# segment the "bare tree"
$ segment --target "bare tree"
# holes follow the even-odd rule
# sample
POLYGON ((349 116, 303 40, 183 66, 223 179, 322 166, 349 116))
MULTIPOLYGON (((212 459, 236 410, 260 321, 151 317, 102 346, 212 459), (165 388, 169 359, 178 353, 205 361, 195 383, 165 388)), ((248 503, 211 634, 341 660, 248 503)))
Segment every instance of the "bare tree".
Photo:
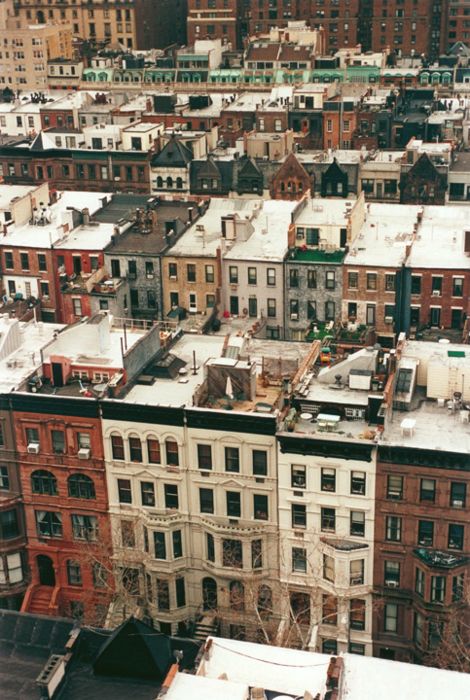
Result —
POLYGON ((424 663, 430 666, 467 673, 470 673, 470 583, 466 583, 457 593, 460 599, 455 602, 447 615, 428 620, 428 647, 431 647, 424 657, 424 663))

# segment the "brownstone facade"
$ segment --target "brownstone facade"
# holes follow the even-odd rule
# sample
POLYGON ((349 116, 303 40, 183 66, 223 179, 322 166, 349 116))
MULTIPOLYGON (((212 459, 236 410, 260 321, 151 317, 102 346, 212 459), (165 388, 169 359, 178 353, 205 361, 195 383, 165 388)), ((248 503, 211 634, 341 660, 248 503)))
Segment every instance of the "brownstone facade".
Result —
POLYGON ((379 449, 376 486, 376 531, 374 577, 378 614, 374 616, 375 655, 387 658, 419 662, 438 644, 443 631, 441 625, 448 621, 452 610, 460 605, 464 590, 464 579, 468 569, 468 556, 470 547, 469 510, 466 495, 470 463, 467 455, 398 447, 379 449))
POLYGON ((286 159, 273 178, 270 187, 270 195, 272 199, 282 199, 292 201, 299 199, 309 190, 314 191, 314 182, 305 169, 299 162, 294 154, 289 154, 286 159))

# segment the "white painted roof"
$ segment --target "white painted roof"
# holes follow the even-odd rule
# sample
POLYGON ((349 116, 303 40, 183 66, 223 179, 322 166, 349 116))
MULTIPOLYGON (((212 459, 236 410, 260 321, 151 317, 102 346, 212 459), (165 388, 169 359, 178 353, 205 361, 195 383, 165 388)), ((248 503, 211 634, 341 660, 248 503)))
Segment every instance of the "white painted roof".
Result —
POLYGON ((253 260, 279 262, 283 260, 288 248, 288 230, 292 213, 298 202, 267 200, 262 203, 262 209, 257 217, 252 220, 255 229, 247 241, 237 241, 227 252, 224 258, 236 260, 253 260))
POLYGON ((218 679, 208 678, 181 673, 177 673, 172 682, 165 696, 166 700, 195 700, 247 700, 249 697, 249 688, 248 684, 237 683, 218 679))
POLYGON ((413 268, 439 268, 461 270, 470 270, 470 257, 466 256, 464 252, 465 231, 470 229, 469 209, 466 205, 454 206, 449 211, 446 207, 434 206, 424 206, 423 222, 419 228, 417 238, 414 242, 406 265, 413 268))

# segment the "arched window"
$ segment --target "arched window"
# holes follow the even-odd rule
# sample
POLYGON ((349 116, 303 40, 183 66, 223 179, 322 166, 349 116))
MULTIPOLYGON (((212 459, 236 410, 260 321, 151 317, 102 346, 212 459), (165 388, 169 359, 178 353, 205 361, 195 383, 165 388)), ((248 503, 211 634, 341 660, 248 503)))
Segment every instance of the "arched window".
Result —
POLYGON ((176 441, 169 439, 167 439, 165 443, 166 451, 166 459, 167 465, 174 466, 179 466, 179 456, 178 445, 176 441))
POLYGON ((230 609, 237 611, 242 611, 245 609, 244 590, 244 586, 242 582, 238 581, 231 581, 229 586, 230 600, 230 609))
POLYGON ((261 615, 264 614, 266 615, 272 613, 272 591, 270 587, 266 585, 261 585, 258 590, 258 598, 257 605, 258 611, 261 615))
POLYGON ((163 187, 163 178, 160 176, 158 176, 156 180, 156 185, 158 189, 162 189, 163 187))
POLYGON ((93 499, 96 497, 94 483, 92 479, 88 476, 83 474, 74 474, 68 478, 68 492, 70 497, 86 499, 93 499))
POLYGON ((209 577, 205 577, 202 581, 202 585, 203 607, 204 610, 214 610, 218 607, 217 590, 217 584, 214 579, 209 577))
POLYGON ((120 460, 125 460, 124 449, 124 442, 122 436, 116 433, 111 435, 111 443, 112 455, 113 459, 120 460))
POLYGON ((181 177, 177 177, 176 180, 176 185, 177 189, 182 189, 183 187, 183 181, 181 177))
POLYGON ((137 436, 129 436, 129 454, 131 462, 138 462, 138 463, 142 462, 142 444, 140 438, 137 436))
POLYGON ((169 175, 166 179, 166 185, 168 189, 173 188, 173 178, 170 176, 169 175))
POLYGON ((50 472, 43 470, 37 470, 31 474, 31 480, 32 492, 37 494, 52 495, 58 495, 57 484, 56 477, 50 472))

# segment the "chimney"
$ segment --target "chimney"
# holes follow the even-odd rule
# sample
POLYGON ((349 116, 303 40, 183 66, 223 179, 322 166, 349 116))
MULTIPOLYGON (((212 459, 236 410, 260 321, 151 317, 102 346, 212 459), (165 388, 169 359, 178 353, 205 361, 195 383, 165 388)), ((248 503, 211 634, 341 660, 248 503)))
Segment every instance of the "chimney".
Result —
POLYGON ((188 223, 192 223, 193 219, 194 209, 193 207, 188 207, 188 223))
POLYGON ((89 224, 90 222, 90 213, 88 208, 84 208, 82 211, 83 223, 85 226, 89 224))

